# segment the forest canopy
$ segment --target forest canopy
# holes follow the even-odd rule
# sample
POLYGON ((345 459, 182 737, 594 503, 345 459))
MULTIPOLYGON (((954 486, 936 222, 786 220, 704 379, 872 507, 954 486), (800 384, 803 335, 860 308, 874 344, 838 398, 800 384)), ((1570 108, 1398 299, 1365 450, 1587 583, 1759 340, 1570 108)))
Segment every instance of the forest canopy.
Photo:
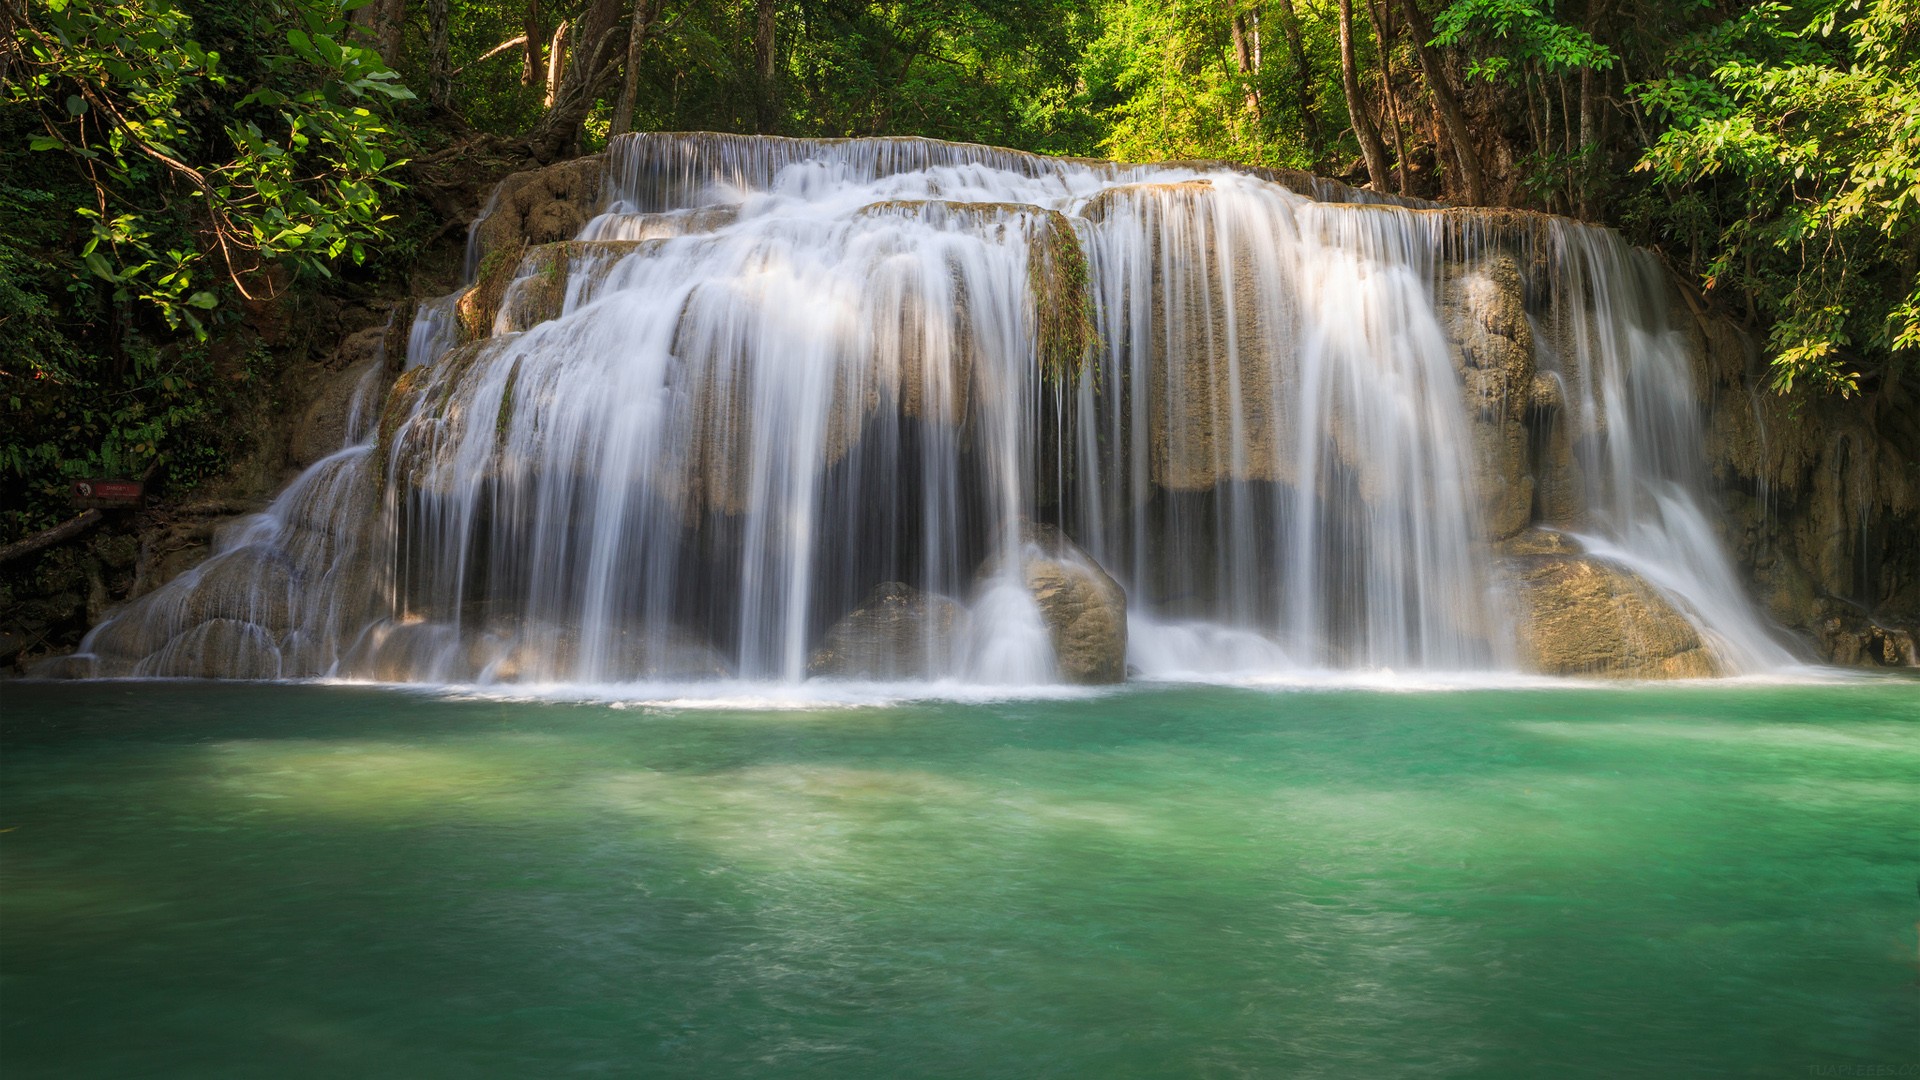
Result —
POLYGON ((252 407, 269 355, 222 346, 222 333, 279 296, 394 279, 433 237, 421 188, 463 160, 522 167, 594 150, 625 130, 708 130, 800 136, 925 135, 1057 154, 1149 159, 1217 159, 1303 169, 1414 197, 1551 211, 1619 227, 1765 334, 1775 386, 1783 392, 1865 394, 1914 372, 1920 338, 1920 0, 621 0, 0 0, 6 32, 0 40, 0 318, 11 346, 4 361, 6 534, 47 517, 63 476, 167 468, 186 478, 219 465, 235 410, 252 407))

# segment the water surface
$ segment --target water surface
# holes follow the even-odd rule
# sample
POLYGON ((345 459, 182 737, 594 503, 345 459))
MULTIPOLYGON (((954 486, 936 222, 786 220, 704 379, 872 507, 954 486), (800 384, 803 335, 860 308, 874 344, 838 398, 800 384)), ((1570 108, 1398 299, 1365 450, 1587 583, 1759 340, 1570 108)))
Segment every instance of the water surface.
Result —
POLYGON ((9 1076, 942 1076, 1173 1077, 1895 1075, 1920 1068, 1915 922, 1920 916, 1920 683, 1408 692, 1147 687, 1076 699, 747 709, 501 701, 357 687, 125 683, 5 686, 0 755, 0 1068, 9 1076))

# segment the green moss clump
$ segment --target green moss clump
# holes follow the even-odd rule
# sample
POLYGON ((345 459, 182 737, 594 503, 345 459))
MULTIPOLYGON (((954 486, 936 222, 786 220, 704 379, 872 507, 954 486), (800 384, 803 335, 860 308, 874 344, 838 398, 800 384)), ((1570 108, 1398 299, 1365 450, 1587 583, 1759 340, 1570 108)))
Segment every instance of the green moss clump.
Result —
POLYGON ((509 372, 497 412, 495 427, 497 448, 503 445, 510 427, 515 400, 515 393, 522 362, 521 358, 516 358, 509 372))
POLYGON ((1085 256, 1071 223, 1058 211, 1047 210, 1030 228, 1029 281, 1035 309, 1037 358, 1044 378, 1056 384, 1064 384, 1080 376, 1097 345, 1085 256))

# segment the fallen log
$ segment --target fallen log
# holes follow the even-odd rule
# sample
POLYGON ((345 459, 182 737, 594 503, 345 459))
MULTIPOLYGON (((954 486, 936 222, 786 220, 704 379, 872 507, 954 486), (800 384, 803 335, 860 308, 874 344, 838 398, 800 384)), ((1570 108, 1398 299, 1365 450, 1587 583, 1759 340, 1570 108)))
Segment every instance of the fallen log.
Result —
POLYGON ((0 548, 0 565, 78 536, 102 522, 105 516, 99 509, 89 509, 67 521, 16 542, 0 548))

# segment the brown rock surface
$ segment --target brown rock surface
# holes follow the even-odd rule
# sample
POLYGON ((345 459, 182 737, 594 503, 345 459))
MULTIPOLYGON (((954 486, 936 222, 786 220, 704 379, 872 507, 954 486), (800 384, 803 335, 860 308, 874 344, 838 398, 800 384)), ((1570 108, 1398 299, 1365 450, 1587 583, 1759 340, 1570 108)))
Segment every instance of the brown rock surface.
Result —
POLYGON ((1719 520, 1727 543, 1749 575, 1770 615, 1807 634, 1836 663, 1851 664, 1875 646, 1862 643, 1863 625, 1920 626, 1920 389, 1896 375, 1851 400, 1804 391, 1782 396, 1767 386, 1763 356, 1732 322, 1710 312, 1683 314, 1694 322, 1688 336, 1702 348, 1700 369, 1706 381, 1708 459, 1727 511, 1719 520), (1828 627, 1833 619, 1852 629, 1840 633, 1828 627))
POLYGON ((968 616, 964 606, 947 597, 926 593, 899 582, 877 584, 858 608, 842 617, 830 629, 809 662, 808 673, 815 676, 882 679, 913 679, 935 677, 952 672, 956 644, 965 633, 968 616))
POLYGON ((1024 583, 1035 599, 1052 640, 1061 677, 1069 682, 1085 684, 1118 683, 1126 676, 1127 610, 1125 592, 1094 560, 1051 525, 1028 525, 1022 567, 1024 583))
POLYGON ((1508 545, 1507 565, 1516 603, 1516 635, 1527 665, 1544 674, 1642 678, 1690 678, 1716 675, 1716 665, 1693 625, 1656 590, 1618 565, 1580 553, 1566 538, 1546 530, 1532 530, 1508 545))
POLYGON ((1500 540, 1522 530, 1531 520, 1535 482, 1529 467, 1529 432, 1527 417, 1536 383, 1533 339, 1526 314, 1520 269, 1513 256, 1503 253, 1448 278, 1441 301, 1453 364, 1461 379, 1469 417, 1483 522, 1491 539, 1500 540))

